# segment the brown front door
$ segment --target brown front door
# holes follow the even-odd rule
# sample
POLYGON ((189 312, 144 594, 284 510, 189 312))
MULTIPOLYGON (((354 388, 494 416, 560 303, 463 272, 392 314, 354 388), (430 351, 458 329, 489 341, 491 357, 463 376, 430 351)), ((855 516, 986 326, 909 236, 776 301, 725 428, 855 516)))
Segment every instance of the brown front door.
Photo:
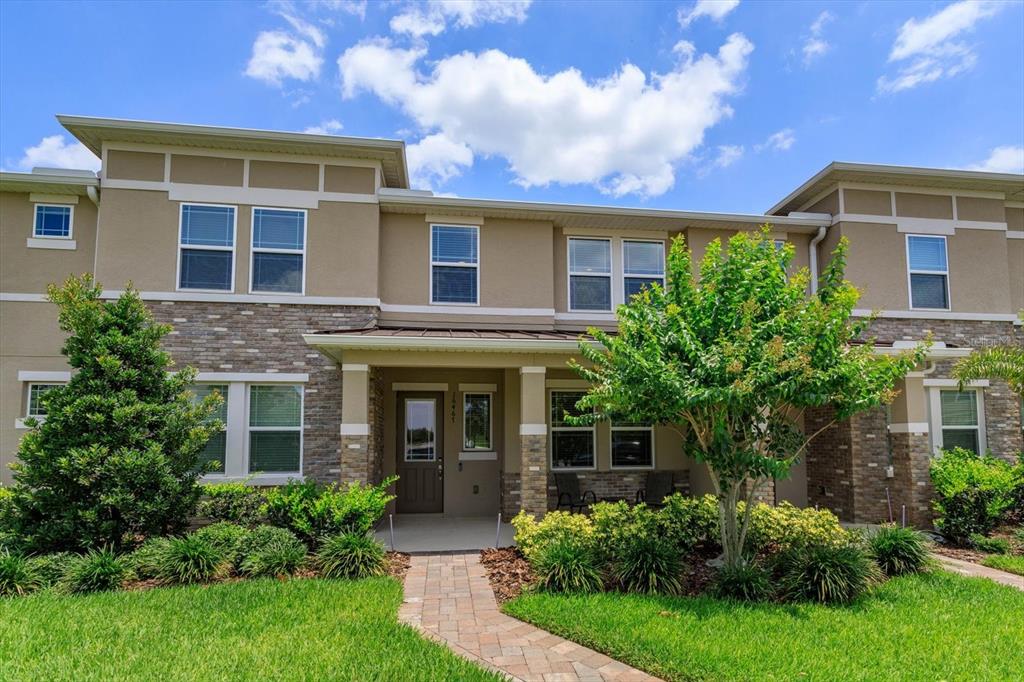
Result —
POLYGON ((396 470, 399 476, 397 487, 397 513, 441 513, 443 509, 443 440, 441 412, 443 404, 443 393, 398 393, 398 431, 396 441, 396 470))

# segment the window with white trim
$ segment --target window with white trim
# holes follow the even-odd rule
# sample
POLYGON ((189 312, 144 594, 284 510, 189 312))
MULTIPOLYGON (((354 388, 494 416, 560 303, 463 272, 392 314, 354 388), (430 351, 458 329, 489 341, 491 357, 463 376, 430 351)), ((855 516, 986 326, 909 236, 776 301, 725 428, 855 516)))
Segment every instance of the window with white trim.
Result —
POLYGON ((248 454, 249 473, 300 473, 302 456, 303 390, 301 386, 280 384, 262 385, 249 385, 248 454))
POLYGON ((440 304, 479 304, 479 228, 475 226, 463 226, 431 225, 431 303, 440 304))
POLYGON ((566 420, 566 413, 577 417, 581 414, 575 404, 586 394, 582 391, 550 391, 550 405, 551 465, 552 469, 595 469, 595 426, 577 426, 569 424, 566 420))
POLYGON ((63 385, 64 384, 46 383, 28 383, 28 394, 26 404, 26 417, 41 418, 45 418, 48 413, 44 404, 44 396, 53 389, 63 385))
POLYGON ((611 465, 612 469, 621 468, 654 468, 654 427, 613 421, 611 427, 611 465))
POLYGON ((253 208, 252 241, 251 291, 265 293, 292 293, 303 294, 304 288, 306 229, 306 211, 265 208, 253 208))
POLYGON ((179 289, 218 291, 232 291, 234 287, 234 275, 236 220, 236 207, 195 204, 182 204, 180 212, 179 241, 179 289))
POLYGON ((591 238, 568 238, 569 311, 612 311, 612 285, 611 240, 591 238))
POLYGON ((979 391, 975 390, 960 391, 956 390, 939 390, 941 437, 939 445, 942 449, 963 448, 979 453, 983 450, 983 434, 981 425, 979 403, 979 391))
POLYGON ((211 415, 211 419, 220 420, 221 428, 210 437, 197 459, 197 468, 205 471, 207 463, 216 463, 216 467, 206 473, 217 475, 224 475, 227 461, 228 396, 228 384, 196 384, 190 389, 196 403, 201 402, 208 396, 216 392, 222 399, 219 407, 215 413, 211 415))
POLYGON ((945 310, 949 309, 949 279, 946 237, 942 236, 929 236, 907 235, 907 256, 908 260, 910 304, 912 309, 932 309, 945 310))
POLYGON ((638 241, 624 240, 623 245, 623 270, 624 300, 628 302, 632 296, 639 293, 646 287, 656 282, 663 289, 665 285, 665 246, 663 241, 638 241))
POLYGON ((70 239, 72 235, 73 206, 66 205, 35 204, 33 236, 37 238, 52 239, 70 239))
POLYGON ((480 450, 489 451, 493 450, 492 439, 492 393, 463 393, 463 431, 464 437, 463 450, 480 450))

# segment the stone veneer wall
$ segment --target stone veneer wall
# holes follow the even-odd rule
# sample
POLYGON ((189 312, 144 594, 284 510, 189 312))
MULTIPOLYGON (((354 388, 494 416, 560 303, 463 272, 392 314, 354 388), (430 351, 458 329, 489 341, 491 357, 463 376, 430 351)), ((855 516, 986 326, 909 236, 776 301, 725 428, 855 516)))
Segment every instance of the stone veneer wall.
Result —
POLYGON ((378 309, 371 307, 162 301, 147 303, 158 321, 172 325, 174 329, 164 340, 164 346, 178 366, 190 365, 202 372, 303 373, 310 375, 304 393, 303 474, 322 483, 349 480, 367 480, 369 473, 367 458, 368 438, 361 437, 362 454, 358 457, 345 457, 346 467, 342 467, 343 439, 339 437, 341 416, 341 371, 332 360, 305 344, 301 335, 308 332, 367 327, 375 321, 378 309))
POLYGON ((379 368, 371 367, 368 379, 368 422, 370 426, 370 432, 368 442, 369 476, 368 482, 376 484, 382 481, 384 464, 383 455, 384 431, 384 391, 382 374, 379 368))
MULTIPOLYGON (((648 471, 636 470, 634 471, 592 471, 578 472, 581 491, 592 490, 599 500, 612 497, 624 498, 631 502, 635 500, 636 492, 644 488, 648 471)), ((521 510, 521 475, 513 473, 502 473, 502 513, 505 518, 510 518, 521 510)), ((674 477, 673 483, 675 491, 685 495, 690 495, 690 478, 688 469, 673 471, 674 477)), ((547 478, 546 510, 553 510, 557 508, 558 498, 554 475, 550 473, 547 478)))
POLYGON ((543 514, 547 509, 547 439, 546 435, 521 435, 521 486, 520 505, 523 510, 535 515, 543 514))

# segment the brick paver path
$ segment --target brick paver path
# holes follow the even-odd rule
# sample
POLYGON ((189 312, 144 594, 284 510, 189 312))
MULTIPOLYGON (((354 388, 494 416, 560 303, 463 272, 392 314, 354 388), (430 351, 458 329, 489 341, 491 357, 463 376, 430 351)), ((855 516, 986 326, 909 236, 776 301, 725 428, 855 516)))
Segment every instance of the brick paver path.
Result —
POLYGON ((970 577, 984 577, 1024 591, 1024 576, 1020 576, 973 563, 937 554, 935 556, 946 570, 970 577))
POLYGON ((483 666, 524 682, 613 681, 657 680, 651 676, 606 656, 501 613, 477 552, 462 554, 414 556, 405 580, 405 600, 399 612, 402 621, 419 629, 429 637, 444 642, 457 653, 483 666))

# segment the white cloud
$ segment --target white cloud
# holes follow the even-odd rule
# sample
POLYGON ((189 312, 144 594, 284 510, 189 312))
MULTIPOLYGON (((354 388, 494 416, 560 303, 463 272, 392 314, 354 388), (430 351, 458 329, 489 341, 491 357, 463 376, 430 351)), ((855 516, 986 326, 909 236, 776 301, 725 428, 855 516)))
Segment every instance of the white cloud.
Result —
POLYGON ((81 143, 77 142, 67 143, 63 135, 58 135, 43 137, 38 145, 26 148, 22 157, 17 164, 18 168, 25 171, 29 171, 34 167, 46 167, 70 169, 82 169, 98 171, 101 164, 99 159, 81 143))
POLYGON ((677 20, 682 27, 688 27, 692 22, 701 17, 707 17, 717 22, 721 21, 740 4, 740 0, 698 0, 695 4, 686 8, 680 7, 677 12, 677 20))
POLYGON ((449 180, 460 175, 463 169, 472 165, 474 157, 472 150, 466 144, 453 141, 442 133, 428 135, 416 143, 409 145, 406 150, 412 187, 422 189, 430 189, 436 184, 444 184, 449 180))
POLYGON ((390 27, 393 32, 410 34, 415 37, 422 37, 426 35, 437 35, 444 31, 450 21, 460 28, 467 28, 489 23, 525 22, 527 15, 527 11, 533 0, 431 0, 426 3, 418 3, 410 5, 402 12, 392 17, 390 27))
POLYGON ((310 126, 304 129, 303 132, 308 134, 335 135, 342 131, 343 127, 342 123, 336 119, 330 119, 322 122, 318 125, 310 126))
POLYGON ((340 11, 356 16, 363 20, 365 19, 367 4, 367 0, 320 0, 320 4, 329 10, 340 11))
POLYGON ((1018 146, 1006 145, 992 149, 987 159, 980 163, 969 167, 970 170, 986 171, 991 172, 1024 174, 1024 146, 1018 146))
POLYGON ((698 171, 698 176, 703 177, 707 176, 712 170, 727 168, 735 163, 743 157, 745 150, 742 145, 721 145, 717 147, 717 152, 711 163, 698 171))
POLYGON ((245 71, 246 75, 273 85, 281 85, 282 81, 287 78, 303 81, 307 81, 318 78, 323 60, 314 44, 281 31, 264 31, 258 35, 253 45, 252 55, 245 71))
POLYGON ((946 6, 940 11, 921 20, 911 18, 903 24, 889 55, 888 62, 898 64, 896 75, 880 77, 876 83, 880 92, 896 92, 941 79, 955 76, 972 68, 978 59, 971 46, 955 39, 963 33, 970 32, 980 20, 994 16, 1005 4, 989 0, 962 0, 946 6))
POLYGON ((834 19, 834 15, 827 11, 822 11, 810 26, 809 33, 802 47, 804 65, 806 66, 829 51, 831 47, 829 43, 823 38, 823 32, 825 25, 834 19))
POLYGON ((696 55, 692 49, 678 50, 679 61, 669 73, 648 75, 626 62, 619 71, 600 80, 588 81, 575 67, 550 75, 538 74, 528 62, 497 50, 453 55, 434 63, 429 73, 421 73, 417 67, 426 50, 394 48, 388 39, 367 40, 346 50, 338 60, 345 98, 364 90, 405 111, 426 134, 442 133, 451 143, 464 145, 476 155, 506 158, 517 183, 525 187, 555 183, 587 183, 615 196, 633 193, 648 196, 664 194, 675 182, 674 165, 685 159, 702 143, 705 131, 733 113, 725 100, 740 91, 752 45, 742 34, 732 34, 715 54, 696 55))
POLYGON ((787 151, 792 147, 796 140, 794 132, 791 128, 785 128, 774 133, 769 136, 764 143, 755 145, 755 151, 759 153, 764 150, 779 151, 787 151))

